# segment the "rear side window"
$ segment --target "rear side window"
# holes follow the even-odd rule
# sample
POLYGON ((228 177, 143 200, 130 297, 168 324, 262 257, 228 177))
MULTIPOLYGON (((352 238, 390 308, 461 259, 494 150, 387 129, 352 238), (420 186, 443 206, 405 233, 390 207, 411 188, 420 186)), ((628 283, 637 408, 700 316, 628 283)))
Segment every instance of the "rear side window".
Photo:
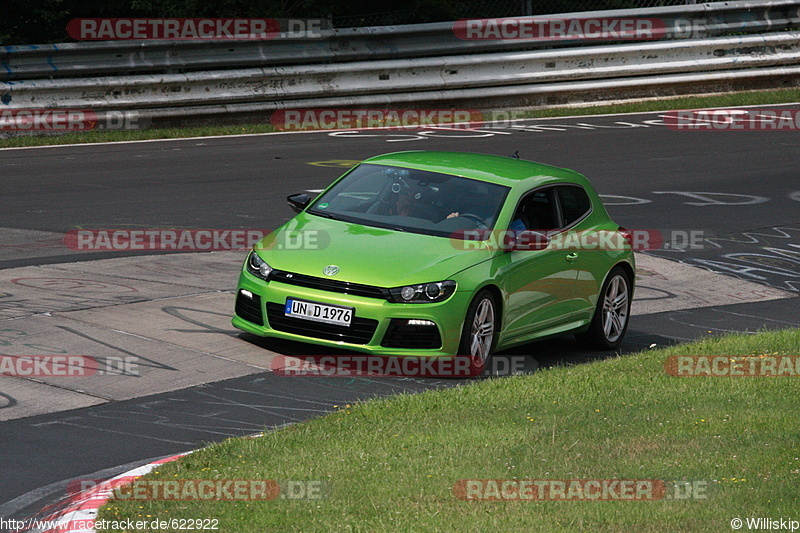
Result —
POLYGON ((591 210, 591 202, 583 187, 577 186, 558 186, 558 192, 560 201, 562 216, 562 227, 570 225, 582 218, 591 210))
POLYGON ((529 230, 544 231, 556 229, 560 227, 558 220, 558 211, 555 196, 555 192, 554 188, 547 188, 536 190, 526 195, 520 203, 514 215, 510 229, 515 230, 529 230))

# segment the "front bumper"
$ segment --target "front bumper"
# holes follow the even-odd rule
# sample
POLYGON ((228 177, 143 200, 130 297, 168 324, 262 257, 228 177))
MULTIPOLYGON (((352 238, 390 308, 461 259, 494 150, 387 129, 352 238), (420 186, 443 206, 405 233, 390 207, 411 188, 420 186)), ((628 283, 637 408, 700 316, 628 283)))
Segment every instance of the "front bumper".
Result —
POLYGON ((344 294, 283 283, 273 280, 265 282, 243 269, 238 283, 236 313, 231 321, 234 327, 259 336, 280 338, 376 355, 430 357, 456 355, 459 346, 463 322, 470 300, 471 294, 457 290, 452 296, 443 302, 427 304, 409 304, 395 303, 382 299, 344 294), (330 305, 352 307, 354 311, 351 327, 337 326, 285 316, 283 310, 287 297, 330 305), (435 326, 415 326, 416 322, 408 324, 408 320, 433 322, 435 326), (253 297, 244 296, 241 291, 249 292, 253 297))

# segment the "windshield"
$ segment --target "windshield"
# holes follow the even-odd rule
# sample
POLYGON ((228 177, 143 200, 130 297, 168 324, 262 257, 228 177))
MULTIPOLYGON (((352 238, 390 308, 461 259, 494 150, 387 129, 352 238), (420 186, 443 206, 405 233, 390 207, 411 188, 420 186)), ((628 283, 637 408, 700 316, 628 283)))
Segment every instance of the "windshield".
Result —
POLYGON ((372 164, 360 164, 333 187, 318 198, 308 212, 317 215, 377 227, 447 237, 460 230, 493 229, 509 189, 508 187, 467 178, 427 171, 372 164))

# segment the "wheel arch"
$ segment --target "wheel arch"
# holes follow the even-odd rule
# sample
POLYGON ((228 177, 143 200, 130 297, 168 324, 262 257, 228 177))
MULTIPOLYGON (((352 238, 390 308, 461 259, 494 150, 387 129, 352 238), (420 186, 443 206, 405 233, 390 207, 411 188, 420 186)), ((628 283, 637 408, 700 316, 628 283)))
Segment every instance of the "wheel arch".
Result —
MULTIPOLYGON (((635 288, 635 272, 633 266, 627 261, 620 261, 611 268, 606 276, 606 280, 608 278, 608 274, 615 268, 620 267, 625 271, 628 276, 630 283, 630 298, 633 299, 634 292, 635 288)), ((605 282, 604 278, 603 285, 605 282)))

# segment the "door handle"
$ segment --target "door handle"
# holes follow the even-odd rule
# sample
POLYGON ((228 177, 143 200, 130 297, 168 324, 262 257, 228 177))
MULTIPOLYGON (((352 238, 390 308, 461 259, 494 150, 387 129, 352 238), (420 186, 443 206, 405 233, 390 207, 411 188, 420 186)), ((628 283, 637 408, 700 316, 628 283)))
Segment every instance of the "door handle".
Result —
POLYGON ((574 252, 567 255, 566 256, 566 260, 572 262, 570 261, 575 261, 578 257, 578 253, 576 252, 574 252))

